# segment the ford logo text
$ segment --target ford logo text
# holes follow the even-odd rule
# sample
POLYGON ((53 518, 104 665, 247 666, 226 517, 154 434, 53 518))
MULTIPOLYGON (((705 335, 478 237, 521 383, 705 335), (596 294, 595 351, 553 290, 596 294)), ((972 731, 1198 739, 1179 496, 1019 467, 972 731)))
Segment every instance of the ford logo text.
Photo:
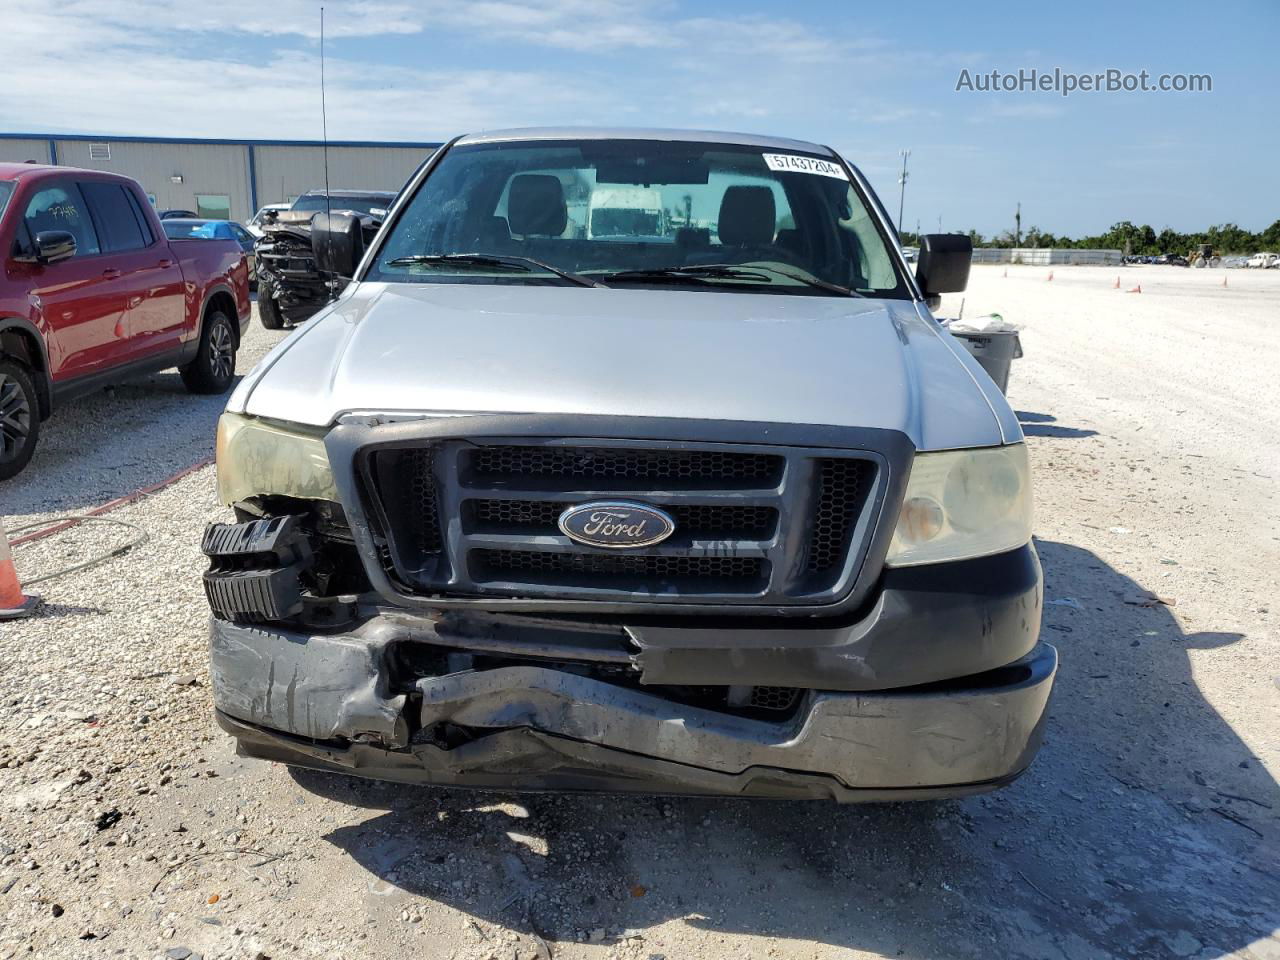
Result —
POLYGON ((654 507, 628 502, 605 502, 601 501, 577 505, 566 510, 559 518, 559 529, 570 539, 589 546, 618 549, 637 548, 656 544, 666 539, 675 531, 675 521, 666 513, 654 507))

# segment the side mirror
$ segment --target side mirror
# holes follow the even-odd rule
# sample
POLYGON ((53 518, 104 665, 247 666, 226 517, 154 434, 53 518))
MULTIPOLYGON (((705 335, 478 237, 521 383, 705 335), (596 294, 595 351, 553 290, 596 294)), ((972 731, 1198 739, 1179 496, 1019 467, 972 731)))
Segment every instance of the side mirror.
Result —
POLYGON ((916 274, 917 280, 931 309, 940 304, 940 294, 965 291, 971 266, 973 246, 971 238, 963 234, 932 234, 922 236, 916 274))
POLYGON ((29 259, 34 262, 45 264, 50 264, 73 257, 76 253, 77 247, 74 235, 66 231, 53 230, 38 232, 34 238, 34 253, 29 259))
POLYGON ((345 278, 352 278, 364 252, 364 242, 359 218, 348 214, 336 214, 317 213, 311 221, 311 237, 317 268, 320 272, 333 274, 345 278))

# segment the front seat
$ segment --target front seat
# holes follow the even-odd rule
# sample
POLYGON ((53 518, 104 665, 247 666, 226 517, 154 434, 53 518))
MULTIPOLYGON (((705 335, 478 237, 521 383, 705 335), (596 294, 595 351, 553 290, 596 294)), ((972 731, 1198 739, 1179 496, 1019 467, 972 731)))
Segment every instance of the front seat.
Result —
POLYGON ((509 188, 507 208, 507 219, 511 235, 527 238, 532 237, 558 237, 563 234, 567 225, 567 207, 562 184, 557 176, 546 174, 521 174, 513 178, 509 188))
POLYGON ((726 189, 720 205, 718 231, 720 244, 740 262, 767 259, 777 259, 777 252, 774 246, 776 227, 776 210, 773 190, 766 186, 734 185, 726 189))

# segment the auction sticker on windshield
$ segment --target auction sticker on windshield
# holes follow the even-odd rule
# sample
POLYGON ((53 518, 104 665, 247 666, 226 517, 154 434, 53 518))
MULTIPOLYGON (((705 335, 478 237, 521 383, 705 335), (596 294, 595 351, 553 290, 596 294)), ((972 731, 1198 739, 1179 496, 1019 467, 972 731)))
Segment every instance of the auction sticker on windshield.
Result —
POLYGON ((800 172, 821 175, 848 181, 848 176, 841 165, 820 159, 799 155, 773 154, 763 154, 764 159, 769 169, 777 171, 800 172))

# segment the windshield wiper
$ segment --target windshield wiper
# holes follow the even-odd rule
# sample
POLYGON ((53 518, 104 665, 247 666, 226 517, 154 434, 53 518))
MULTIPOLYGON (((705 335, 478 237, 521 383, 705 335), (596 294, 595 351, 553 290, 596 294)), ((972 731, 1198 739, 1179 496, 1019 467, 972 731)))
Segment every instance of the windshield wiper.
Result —
POLYGON ((768 274, 775 274, 815 288, 826 290, 844 296, 863 296, 852 289, 836 284, 769 266, 754 264, 746 265, 724 264, 695 264, 691 265, 624 271, 604 275, 604 279, 615 281, 653 281, 670 280, 698 282, 717 279, 734 279, 771 281, 768 274))
POLYGON ((388 266, 429 265, 457 265, 483 267, 501 267, 522 272, 528 272, 531 265, 578 285, 590 287, 605 287, 605 284, 587 277, 561 269, 531 257, 475 253, 456 253, 435 255, 415 255, 395 258, 386 262, 388 266))

